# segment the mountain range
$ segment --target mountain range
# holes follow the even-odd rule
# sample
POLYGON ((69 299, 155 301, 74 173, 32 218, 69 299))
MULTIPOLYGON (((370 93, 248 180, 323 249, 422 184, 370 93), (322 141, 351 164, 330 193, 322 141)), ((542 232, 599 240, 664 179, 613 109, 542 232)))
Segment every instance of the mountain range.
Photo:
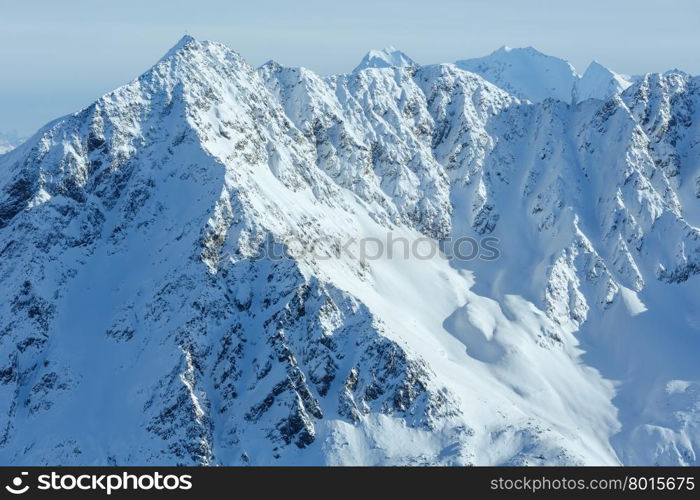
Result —
POLYGON ((679 71, 625 77, 594 62, 581 77, 568 62, 532 50, 502 48, 485 58, 422 66, 394 48, 370 52, 352 73, 324 76, 271 61, 256 69, 225 45, 185 36, 147 72, 76 113, 54 120, 0 159, 0 463, 8 465, 72 464, 331 465, 698 465, 700 448, 700 145, 700 79, 679 71), (438 250, 422 255, 379 252, 357 256, 357 246, 389 238, 415 250, 422 244, 438 250), (455 241, 496 248, 489 255, 465 255, 455 241))

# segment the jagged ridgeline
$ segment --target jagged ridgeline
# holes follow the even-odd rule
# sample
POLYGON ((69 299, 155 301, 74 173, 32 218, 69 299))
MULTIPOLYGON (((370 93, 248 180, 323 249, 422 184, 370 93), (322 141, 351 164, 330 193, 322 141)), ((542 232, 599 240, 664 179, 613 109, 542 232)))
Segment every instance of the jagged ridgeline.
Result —
POLYGON ((0 159, 0 464, 698 464, 700 385, 699 351, 700 187, 699 79, 678 71, 627 78, 595 63, 580 77, 568 63, 530 49, 501 49, 481 59, 422 66, 394 48, 370 52, 353 73, 327 76, 270 62, 256 70, 225 45, 185 37, 145 74, 76 113, 53 121, 0 159), (388 235, 411 242, 431 240, 451 256, 449 242, 459 238, 498 238, 497 260, 378 257, 363 260, 337 250, 341 243, 388 235), (315 252, 289 252, 290 241, 314 244, 315 252))

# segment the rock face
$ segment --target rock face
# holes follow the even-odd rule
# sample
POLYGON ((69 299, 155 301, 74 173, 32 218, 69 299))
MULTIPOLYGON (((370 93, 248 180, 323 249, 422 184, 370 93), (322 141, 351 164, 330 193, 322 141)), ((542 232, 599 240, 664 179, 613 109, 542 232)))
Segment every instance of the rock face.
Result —
POLYGON ((269 63, 256 70, 226 46, 185 37, 146 73, 79 112, 51 123, 22 145, 0 157, 0 463, 19 464, 698 464, 698 392, 700 232, 699 79, 679 72, 646 75, 629 85, 573 105, 564 97, 536 102, 504 84, 502 88, 457 64, 422 66, 391 59, 342 75, 322 77, 308 70, 269 63), (432 241, 443 252, 422 258, 358 253, 357 243, 389 236, 413 245, 432 241), (466 238, 496 241, 498 259, 465 259, 452 242, 466 238))

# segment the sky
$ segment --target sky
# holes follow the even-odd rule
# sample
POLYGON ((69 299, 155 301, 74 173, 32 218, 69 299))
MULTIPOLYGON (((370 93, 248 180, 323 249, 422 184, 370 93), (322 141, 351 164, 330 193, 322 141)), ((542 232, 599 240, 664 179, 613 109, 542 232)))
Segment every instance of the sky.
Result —
POLYGON ((700 3, 696 0, 580 0, 573 2, 542 0, 354 0, 350 1, 190 0, 147 1, 143 0, 0 0, 0 132, 15 131, 27 136, 52 119, 82 109, 103 94, 135 78, 150 67, 187 32, 195 38, 220 41, 235 49, 256 67, 271 58, 290 66, 304 66, 323 74, 349 72, 369 49, 394 45, 419 63, 447 62, 486 55, 501 46, 533 46, 543 52, 569 60, 581 74, 593 58, 618 72, 634 74, 678 68, 700 75, 700 3))

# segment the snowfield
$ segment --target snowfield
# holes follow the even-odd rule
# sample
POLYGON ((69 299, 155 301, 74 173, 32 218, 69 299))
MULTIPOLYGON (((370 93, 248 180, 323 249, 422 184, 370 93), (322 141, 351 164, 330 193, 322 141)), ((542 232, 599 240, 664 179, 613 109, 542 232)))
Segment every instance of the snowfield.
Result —
POLYGON ((52 121, 20 146, 0 156, 0 461, 4 465, 283 464, 372 465, 700 465, 700 420, 700 79, 678 71, 629 77, 593 63, 581 77, 568 62, 532 50, 501 48, 485 58, 422 66, 392 47, 369 53, 352 73, 327 76, 270 61, 256 70, 228 46, 186 36, 147 72, 77 113, 52 121), (428 239, 443 250, 427 259, 383 254, 362 260, 338 251, 338 243, 390 235, 412 244, 428 239), (458 259, 447 242, 465 238, 498 240, 498 259, 458 259), (291 242, 315 242, 316 250, 273 259, 267 250, 288 251, 291 242))

